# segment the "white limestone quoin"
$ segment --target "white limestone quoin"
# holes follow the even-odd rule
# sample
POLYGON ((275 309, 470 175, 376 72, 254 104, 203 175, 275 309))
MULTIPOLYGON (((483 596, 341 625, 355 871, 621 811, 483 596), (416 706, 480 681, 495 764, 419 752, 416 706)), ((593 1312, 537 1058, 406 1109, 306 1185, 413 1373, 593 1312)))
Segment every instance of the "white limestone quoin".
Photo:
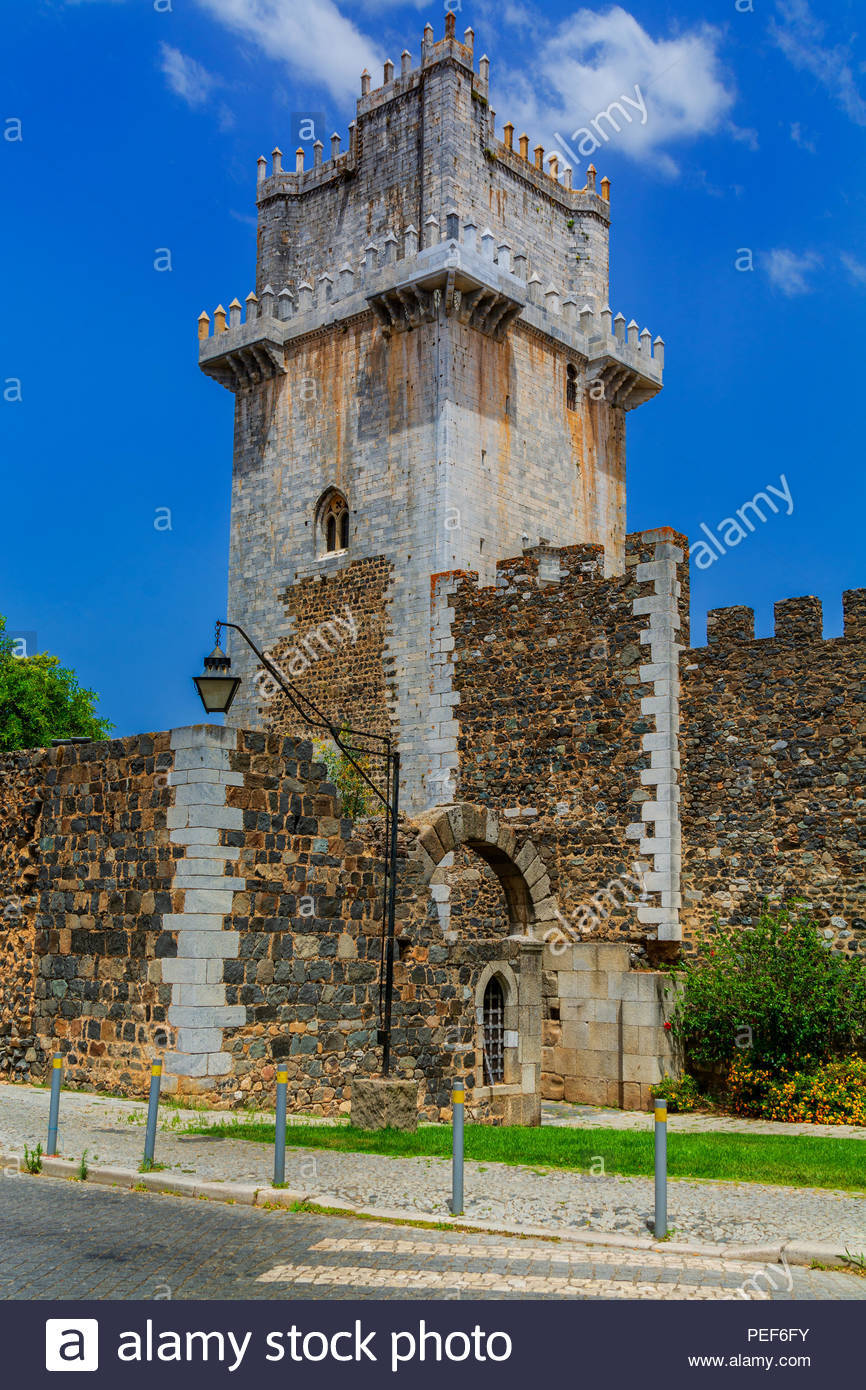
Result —
POLYGON ((243 774, 230 770, 229 755, 237 747, 237 730, 209 725, 198 725, 172 730, 174 804, 166 813, 171 841, 183 847, 183 857, 177 861, 172 890, 184 893, 181 911, 164 916, 164 930, 177 932, 177 957, 163 960, 162 977, 173 989, 168 1021, 177 1028, 176 1050, 165 1055, 165 1072, 178 1078, 201 1078, 225 1075, 231 1071, 231 1056, 223 1050, 223 1030, 246 1022, 246 1007, 227 1004, 223 972, 225 959, 238 957, 239 933, 224 929, 225 917, 231 913, 235 893, 244 890, 246 882, 227 871, 240 852, 238 848, 219 844, 222 830, 242 830, 243 811, 227 806, 228 787, 243 784, 243 774))
POLYGON ((454 610, 450 603, 460 581, 456 575, 444 574, 435 580, 431 617, 430 656, 430 702, 425 753, 427 761, 427 789, 432 803, 440 805, 453 803, 459 762, 458 745, 459 723, 455 716, 460 697, 453 687, 454 655, 454 639, 452 633, 454 610))
POLYGON ((628 826, 627 837, 639 840, 640 853, 652 858, 652 870, 644 876, 644 886, 656 901, 638 906, 638 920, 657 931, 658 940, 681 940, 680 910, 681 843, 678 734, 679 730, 679 606, 680 588, 676 567, 684 561, 683 552, 660 533, 647 532, 648 541, 656 536, 653 562, 637 565, 636 578, 639 583, 652 583, 652 593, 634 600, 633 613, 648 617, 648 626, 640 635, 641 644, 649 647, 649 662, 640 666, 640 678, 652 685, 653 694, 641 700, 641 712, 653 718, 656 731, 642 735, 642 747, 650 756, 650 767, 641 772, 642 785, 654 788, 654 798, 642 804, 642 822, 628 826))

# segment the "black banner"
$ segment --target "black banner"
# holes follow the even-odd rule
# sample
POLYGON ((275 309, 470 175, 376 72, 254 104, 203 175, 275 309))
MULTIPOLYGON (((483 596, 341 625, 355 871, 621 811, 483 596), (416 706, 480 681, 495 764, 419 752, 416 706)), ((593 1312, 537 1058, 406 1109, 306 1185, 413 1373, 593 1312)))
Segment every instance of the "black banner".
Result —
POLYGON ((862 1364, 862 1337, 854 1307, 846 1302, 787 1303, 608 1301, 396 1302, 274 1302, 7 1303, 0 1306, 5 1384, 57 1386, 53 1376, 68 1369, 93 1376, 93 1386, 213 1387, 324 1386, 378 1387, 489 1386, 537 1390, 539 1376, 562 1378, 563 1388, 586 1384, 674 1387, 713 1382, 753 1383, 751 1377, 773 1378, 775 1384, 827 1384, 862 1364))

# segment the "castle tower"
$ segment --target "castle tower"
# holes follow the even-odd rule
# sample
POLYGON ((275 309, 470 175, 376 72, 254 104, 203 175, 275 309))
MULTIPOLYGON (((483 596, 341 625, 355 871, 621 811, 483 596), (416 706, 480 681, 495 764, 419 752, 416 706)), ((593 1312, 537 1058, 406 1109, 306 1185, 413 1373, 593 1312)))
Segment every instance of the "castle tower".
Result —
MULTIPOLYGON (((497 561, 539 544, 602 543, 609 573, 620 573, 625 559, 625 413, 657 393, 662 380, 663 344, 608 308, 609 182, 588 169, 584 188, 573 189, 573 171, 507 123, 499 139, 488 97, 489 61, 474 59, 472 30, 459 41, 451 13, 441 41, 426 26, 419 64, 405 51, 398 70, 387 61, 379 88, 365 72, 346 150, 333 135, 327 160, 320 140, 309 168, 300 149, 284 170, 281 150, 259 161, 257 293, 199 320, 200 368, 236 394, 228 618, 243 625, 335 719, 399 734, 404 770, 403 804, 412 811, 447 798, 442 787, 456 762, 450 707, 458 701, 443 663, 435 604, 444 571, 475 571, 482 585, 495 582, 497 561)), ((249 653, 234 644, 232 656, 244 680, 231 720, 246 727, 301 728, 259 682, 249 653)))

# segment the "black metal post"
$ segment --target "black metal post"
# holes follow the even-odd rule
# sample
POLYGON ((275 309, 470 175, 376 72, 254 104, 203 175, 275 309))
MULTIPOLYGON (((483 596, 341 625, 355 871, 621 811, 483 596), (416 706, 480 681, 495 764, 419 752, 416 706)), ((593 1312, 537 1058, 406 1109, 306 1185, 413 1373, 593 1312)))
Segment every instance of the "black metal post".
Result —
POLYGON ((397 849, 400 755, 396 750, 392 755, 390 830, 390 842, 387 856, 389 864, 388 897, 385 954, 385 978, 383 1024, 383 1057, 382 1073, 385 1078, 390 1072, 391 1027, 393 992, 397 849))

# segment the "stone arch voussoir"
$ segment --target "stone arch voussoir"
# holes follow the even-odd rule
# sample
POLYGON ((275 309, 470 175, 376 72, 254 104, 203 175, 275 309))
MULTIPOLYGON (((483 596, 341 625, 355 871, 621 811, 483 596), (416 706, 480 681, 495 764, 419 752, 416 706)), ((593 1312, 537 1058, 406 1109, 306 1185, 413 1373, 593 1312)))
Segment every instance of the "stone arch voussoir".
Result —
POLYGON ((496 812, 469 802, 431 808, 411 821, 417 833, 415 856, 424 882, 429 883, 437 867, 448 853, 465 846, 475 851, 495 872, 504 890, 513 929, 527 933, 540 935, 557 921, 557 908, 545 862, 531 838, 519 835, 501 821, 496 812))

